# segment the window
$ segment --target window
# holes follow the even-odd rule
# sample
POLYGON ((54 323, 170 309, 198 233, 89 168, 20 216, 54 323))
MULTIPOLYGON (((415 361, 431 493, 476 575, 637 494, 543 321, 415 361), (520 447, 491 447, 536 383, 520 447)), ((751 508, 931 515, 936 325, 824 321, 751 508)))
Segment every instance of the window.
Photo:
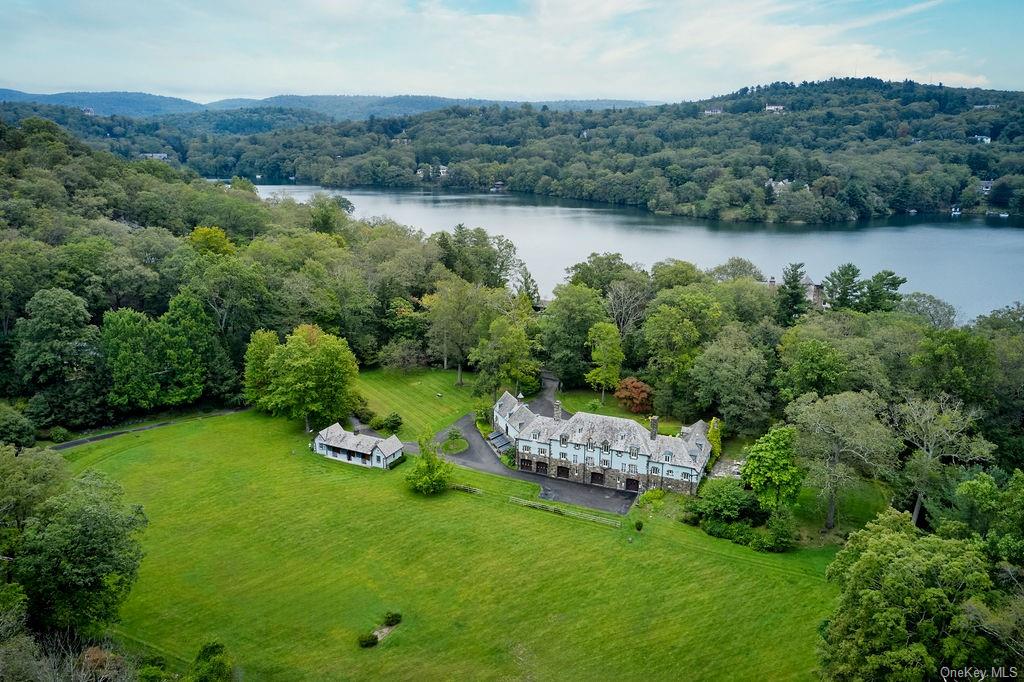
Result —
POLYGON ((629 464, 629 473, 635 474, 638 472, 637 465, 633 464, 629 464))
POLYGON ((609 452, 610 448, 610 445, 608 441, 603 441, 602 444, 602 449, 605 453, 609 452))
POLYGON ((658 467, 651 467, 651 471, 650 469, 652 475, 658 475, 660 471, 658 467))
POLYGON ((587 450, 592 450, 594 449, 594 445, 593 442, 588 440, 587 444, 586 445, 587 450))
POLYGON ((624 463, 622 464, 621 465, 621 470, 624 474, 626 471, 626 464, 624 463))
POLYGON ((589 466, 593 466, 595 462, 593 457, 589 456, 588 455, 585 459, 585 463, 589 466))
POLYGON ((607 458, 602 458, 601 461, 601 466, 604 467, 608 467, 610 466, 610 462, 607 458))
POLYGON ((533 439, 535 440, 539 440, 540 438, 540 431, 534 431, 533 434, 533 439))
POLYGON ((669 469, 666 469, 666 472, 665 472, 668 477, 674 477, 674 473, 673 470, 669 469))
POLYGON ((564 434, 560 436, 560 444, 563 446, 567 445, 568 441, 568 437, 564 434))
POLYGON ((572 458, 573 463, 576 464, 578 463, 578 456, 574 454, 572 458))
POLYGON ((540 447, 542 448, 538 448, 538 454, 543 455, 545 455, 547 451, 546 448, 540 447))
POLYGON ((376 462, 379 463, 380 463, 381 459, 380 455, 377 455, 376 458, 376 462))
POLYGON ((559 455, 560 459, 567 460, 568 460, 568 456, 567 453, 563 452, 560 452, 559 455))
POLYGON ((526 452, 530 452, 531 451, 531 447, 527 445, 523 445, 525 446, 522 446, 522 451, 526 452))
POLYGON ((639 449, 636 447, 631 447, 629 451, 630 458, 634 459, 638 459, 639 449))
POLYGON ((573 446, 575 450, 579 450, 581 446, 577 443, 576 442, 573 446))

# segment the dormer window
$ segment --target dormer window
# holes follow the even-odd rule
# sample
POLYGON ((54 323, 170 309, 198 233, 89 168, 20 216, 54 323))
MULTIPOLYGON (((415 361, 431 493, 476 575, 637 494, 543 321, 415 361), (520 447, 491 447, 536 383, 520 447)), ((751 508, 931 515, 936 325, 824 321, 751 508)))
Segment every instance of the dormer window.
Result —
POLYGON ((667 453, 664 456, 664 461, 666 462, 670 462, 671 460, 671 454, 667 453))
POLYGON ((565 447, 568 443, 568 439, 567 435, 563 434, 560 437, 560 444, 565 447))
POLYGON ((610 449, 610 445, 608 441, 603 441, 602 444, 602 450, 607 453, 610 449))
POLYGON ((535 440, 539 440, 540 436, 540 432, 539 430, 533 432, 533 439, 535 440))

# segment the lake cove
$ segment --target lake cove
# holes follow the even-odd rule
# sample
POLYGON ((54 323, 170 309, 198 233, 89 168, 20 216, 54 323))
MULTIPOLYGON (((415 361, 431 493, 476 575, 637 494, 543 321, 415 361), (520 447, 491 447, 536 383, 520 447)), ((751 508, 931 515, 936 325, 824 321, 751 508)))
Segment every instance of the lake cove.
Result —
POLYGON ((702 267, 712 267, 735 255, 750 259, 768 276, 780 278, 783 267, 789 262, 804 261, 808 274, 818 282, 840 263, 855 262, 866 276, 888 268, 909 279, 902 291, 925 291, 956 305, 961 322, 1024 298, 1024 221, 991 217, 920 216, 844 225, 791 225, 759 223, 728 223, 673 216, 660 216, 633 208, 509 193, 485 194, 353 189, 339 191, 299 185, 258 186, 261 197, 282 195, 306 202, 317 190, 345 196, 355 204, 356 217, 386 216, 429 233, 452 228, 461 223, 511 238, 546 297, 565 276, 565 268, 584 259, 592 252, 620 251, 626 260, 647 266, 669 257, 691 261, 702 267))

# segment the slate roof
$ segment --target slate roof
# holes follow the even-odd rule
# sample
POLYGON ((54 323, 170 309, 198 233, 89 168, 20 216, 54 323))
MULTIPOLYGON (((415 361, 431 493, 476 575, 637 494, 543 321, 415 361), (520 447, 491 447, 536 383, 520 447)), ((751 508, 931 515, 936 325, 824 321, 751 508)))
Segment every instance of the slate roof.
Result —
POLYGON ((703 470, 710 454, 710 446, 706 440, 707 426, 703 421, 685 429, 680 438, 659 434, 652 439, 648 429, 631 419, 577 412, 568 419, 558 420, 551 417, 536 416, 520 430, 519 437, 544 442, 561 439, 564 434, 568 443, 584 446, 591 444, 600 452, 606 441, 611 450, 628 453, 635 448, 652 462, 688 467, 698 471, 703 470), (665 455, 671 457, 666 463, 665 455))
POLYGON ((394 434, 385 439, 369 435, 352 433, 344 429, 338 422, 319 432, 317 436, 325 444, 342 449, 362 454, 370 455, 375 447, 379 448, 382 454, 388 457, 402 449, 402 443, 394 434))
POLYGON ((507 391, 505 391, 495 405, 495 412, 504 418, 507 418, 509 414, 518 404, 517 399, 507 391))

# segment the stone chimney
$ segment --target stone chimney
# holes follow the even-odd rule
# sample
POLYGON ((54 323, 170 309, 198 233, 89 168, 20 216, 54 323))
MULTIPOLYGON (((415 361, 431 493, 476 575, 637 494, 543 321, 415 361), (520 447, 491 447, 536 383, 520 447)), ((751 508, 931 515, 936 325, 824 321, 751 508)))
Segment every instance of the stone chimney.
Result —
POLYGON ((658 430, 659 420, 658 416, 650 416, 650 440, 656 440, 658 435, 658 430))
POLYGON ((554 400, 554 412, 553 417, 556 422, 560 421, 562 416, 562 412, 561 403, 559 400, 554 400))

